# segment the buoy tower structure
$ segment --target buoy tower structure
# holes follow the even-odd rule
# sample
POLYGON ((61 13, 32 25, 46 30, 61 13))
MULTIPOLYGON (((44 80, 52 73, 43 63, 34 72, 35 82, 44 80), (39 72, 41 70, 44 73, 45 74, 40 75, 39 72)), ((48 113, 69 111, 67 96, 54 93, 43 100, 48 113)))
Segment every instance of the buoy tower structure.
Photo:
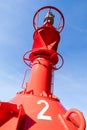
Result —
POLYGON ((55 7, 51 6, 47 6, 40 8, 35 14, 33 20, 33 25, 35 30, 33 36, 34 41, 33 44, 32 49, 28 51, 24 54, 23 59, 26 65, 31 68, 30 76, 26 83, 26 87, 22 91, 17 93, 16 96, 7 102, 0 102, 0 130, 52 130, 85 130, 86 125, 85 120, 85 119, 82 112, 75 108, 72 108, 68 110, 63 106, 58 98, 54 95, 52 90, 53 85, 52 76, 54 70, 56 70, 60 69, 63 65, 64 61, 62 56, 57 51, 60 39, 60 34, 64 27, 64 17, 61 11, 55 7), (43 12, 44 10, 48 10, 48 11, 43 20, 43 24, 40 26, 38 26, 38 17, 39 13, 43 12), (57 27, 55 27, 55 16, 58 15, 58 22, 57 27), (60 64, 57 69, 56 64, 60 62, 58 61, 61 60, 61 64, 60 64), (54 12, 56 12, 56 15, 53 13, 54 12))

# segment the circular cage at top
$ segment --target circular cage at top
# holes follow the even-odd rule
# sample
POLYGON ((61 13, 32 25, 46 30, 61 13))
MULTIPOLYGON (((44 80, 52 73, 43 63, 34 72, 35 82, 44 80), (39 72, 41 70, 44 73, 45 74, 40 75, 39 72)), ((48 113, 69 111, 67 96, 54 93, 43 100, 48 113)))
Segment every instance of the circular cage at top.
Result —
POLYGON ((63 30, 65 21, 64 22, 64 17, 61 11, 55 7, 51 6, 45 6, 43 7, 39 9, 38 9, 33 18, 33 25, 35 30, 42 26, 44 23, 44 21, 46 13, 51 12, 52 12, 52 13, 54 17, 54 22, 53 20, 54 24, 53 25, 59 33, 60 32, 63 30))

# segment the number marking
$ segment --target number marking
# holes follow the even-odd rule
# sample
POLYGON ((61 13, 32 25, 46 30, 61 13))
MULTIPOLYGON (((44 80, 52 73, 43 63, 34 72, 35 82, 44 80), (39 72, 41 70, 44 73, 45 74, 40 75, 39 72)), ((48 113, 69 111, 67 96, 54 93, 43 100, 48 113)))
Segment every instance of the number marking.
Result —
POLYGON ((40 100, 36 103, 39 104, 44 103, 45 105, 45 107, 41 110, 37 116, 38 119, 51 120, 52 120, 52 117, 50 116, 44 115, 44 114, 47 110, 49 107, 48 101, 47 103, 45 100, 40 100))

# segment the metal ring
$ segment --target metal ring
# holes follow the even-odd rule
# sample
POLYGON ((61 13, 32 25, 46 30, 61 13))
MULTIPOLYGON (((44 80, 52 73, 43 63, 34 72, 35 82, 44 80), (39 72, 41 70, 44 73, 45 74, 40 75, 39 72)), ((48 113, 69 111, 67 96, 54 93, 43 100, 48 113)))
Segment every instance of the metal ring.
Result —
POLYGON ((38 9, 33 18, 33 25, 35 30, 38 29, 38 26, 36 26, 35 20, 37 16, 40 11, 48 8, 51 9, 56 10, 60 15, 60 20, 58 28, 55 28, 60 32, 63 30, 65 22, 64 17, 61 11, 55 7, 53 6, 45 6, 43 7, 39 9, 38 9), (60 27, 60 23, 62 19, 62 25, 60 27))
POLYGON ((53 69, 55 70, 59 70, 64 64, 64 60, 61 54, 57 53, 53 53, 55 54, 51 55, 51 60, 53 56, 56 55, 57 57, 57 55, 61 58, 62 62, 60 66, 58 68, 53 65, 53 69))

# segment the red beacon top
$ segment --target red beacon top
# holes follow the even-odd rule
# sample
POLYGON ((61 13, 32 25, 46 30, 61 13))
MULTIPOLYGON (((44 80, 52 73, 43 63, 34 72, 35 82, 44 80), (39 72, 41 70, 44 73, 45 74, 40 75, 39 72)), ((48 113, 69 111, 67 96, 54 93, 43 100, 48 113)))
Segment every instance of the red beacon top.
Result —
POLYGON ((57 49, 60 39, 60 33, 62 30, 64 26, 64 19, 63 14, 56 8, 51 6, 47 6, 38 10, 35 14, 33 20, 33 25, 35 29, 35 31, 33 37, 34 41, 33 45, 32 50, 25 53, 23 58, 25 63, 29 66, 32 64, 32 68, 31 75, 29 81, 27 82, 27 86, 26 91, 30 91, 32 89, 35 94, 41 94, 43 91, 46 92, 47 95, 49 95, 53 92, 51 91, 52 89, 52 71, 58 69, 60 69, 63 65, 64 61, 62 56, 58 53, 57 54, 57 49), (41 13, 39 12, 45 9, 49 9, 46 16, 45 16, 43 21, 44 21, 43 25, 40 27, 38 27, 38 21, 36 21, 39 13, 41 13), (57 11, 59 21, 57 27, 55 27, 53 26, 54 22, 54 16, 51 10, 53 10, 57 11), (55 66, 59 60, 59 56, 60 57, 62 61, 61 65, 57 69, 55 66), (31 64, 29 64, 29 60, 30 62, 31 64), (40 74, 40 78, 39 76, 40 74))

